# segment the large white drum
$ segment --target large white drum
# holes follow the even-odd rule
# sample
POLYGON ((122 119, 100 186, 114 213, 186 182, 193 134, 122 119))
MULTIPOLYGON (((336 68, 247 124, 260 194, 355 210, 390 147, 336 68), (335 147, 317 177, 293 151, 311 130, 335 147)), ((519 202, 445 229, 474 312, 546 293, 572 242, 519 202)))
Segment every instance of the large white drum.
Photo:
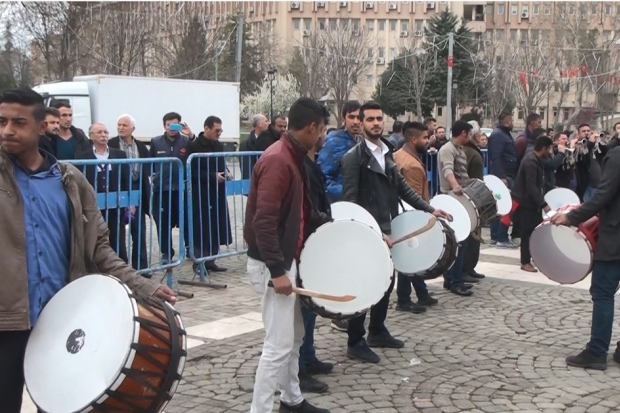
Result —
POLYGON ((493 175, 485 175, 483 179, 486 186, 492 192, 497 204, 497 215, 502 216, 509 214, 512 209, 512 198, 509 190, 502 180, 497 177, 493 175))
POLYGON ((387 291, 394 275, 390 251, 380 234, 364 223, 353 220, 342 220, 328 223, 318 228, 307 240, 300 257, 298 276, 298 286, 315 291, 333 295, 354 295, 355 299, 348 302, 338 302, 302 296, 299 297, 308 307, 324 318, 345 319, 357 317, 379 302, 387 291))
MULTIPOLYGON (((412 274, 424 272, 433 266, 441 257, 445 241, 442 225, 438 220, 431 229, 417 236, 396 244, 391 249, 394 268, 398 271, 405 274, 412 274)), ((424 227, 433 218, 432 214, 422 211, 412 210, 399 215, 392 220, 391 225, 391 233, 390 237, 394 240, 398 239, 424 227)))
POLYGON ((352 219, 365 224, 369 226, 379 234, 381 235, 382 233, 379 225, 373 216, 366 209, 361 206, 351 202, 341 201, 331 204, 331 213, 332 217, 335 221, 344 220, 350 220, 352 219))
POLYGON ((127 287, 114 277, 96 274, 83 277, 69 284, 55 295, 43 310, 30 336, 25 353, 24 371, 27 388, 34 403, 46 413, 68 413, 98 411, 130 411, 161 412, 173 395, 181 378, 186 358, 186 336, 180 316, 170 305, 155 299, 135 297, 127 287))
MULTIPOLYGON (((577 194, 571 190, 567 188, 559 188, 555 188, 545 194, 544 199, 552 210, 556 210, 562 207, 569 205, 580 205, 580 200, 577 194)), ((543 213, 543 217, 545 216, 543 213)))
POLYGON ((430 204, 435 208, 439 208, 453 216, 453 221, 447 224, 454 230, 457 241, 460 242, 465 241, 471 232, 472 223, 468 211, 462 203, 457 199, 451 196, 443 194, 440 194, 431 199, 430 204))

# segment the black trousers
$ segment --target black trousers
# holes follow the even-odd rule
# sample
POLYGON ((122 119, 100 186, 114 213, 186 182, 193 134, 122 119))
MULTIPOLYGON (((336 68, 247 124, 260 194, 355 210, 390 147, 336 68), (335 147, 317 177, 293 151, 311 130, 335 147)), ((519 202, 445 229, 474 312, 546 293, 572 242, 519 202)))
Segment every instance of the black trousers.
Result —
POLYGON ((114 209, 116 210, 102 210, 101 212, 105 220, 106 219, 109 230, 109 241, 112 248, 123 261, 128 262, 126 243, 126 232, 125 225, 123 221, 124 217, 124 210, 114 209))
POLYGON ((137 270, 148 268, 148 259, 146 243, 146 215, 142 207, 136 207, 135 213, 131 220, 130 227, 132 242, 132 267, 137 270))
MULTIPOLYGON (((155 221, 159 237, 160 247, 160 251, 162 255, 170 260, 175 254, 171 232, 173 227, 179 227, 180 210, 179 199, 179 190, 164 190, 160 193, 158 189, 154 189, 153 198, 153 206, 152 217, 155 221)), ((185 212, 184 229, 184 236, 185 246, 188 247, 187 214, 185 212)))
POLYGON ((478 263, 480 255, 480 240, 476 239, 473 235, 470 235, 467 241, 467 247, 464 258, 463 265, 463 273, 467 274, 475 270, 475 268, 478 263))
MULTIPOLYGON (((376 336, 388 331, 387 330, 385 323, 389 306, 390 295, 393 290, 395 282, 395 276, 393 276, 388 290, 380 301, 369 310, 370 314, 369 335, 376 336)), ((354 346, 364 339, 366 333, 364 325, 366 317, 366 313, 357 318, 351 319, 348 326, 348 346, 354 346)))
POLYGON ((516 211, 521 228, 521 240, 520 249, 521 263, 522 265, 531 264, 530 241, 531 236, 534 230, 542 221, 542 209, 532 209, 519 206, 516 211))
POLYGON ((22 404, 22 396, 24 388, 24 372, 23 368, 26 345, 30 334, 29 330, 25 331, 0 331, 0 411, 3 413, 20 413, 22 404))

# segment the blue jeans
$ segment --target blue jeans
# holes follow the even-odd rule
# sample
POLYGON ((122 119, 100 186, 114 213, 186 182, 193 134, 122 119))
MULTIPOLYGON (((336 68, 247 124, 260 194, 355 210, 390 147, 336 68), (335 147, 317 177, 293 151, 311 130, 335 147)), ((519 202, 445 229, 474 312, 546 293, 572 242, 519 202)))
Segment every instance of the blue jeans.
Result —
POLYGON ((316 314, 313 312, 303 304, 301 304, 301 309, 304 327, 304 338, 300 348, 299 365, 299 373, 306 373, 306 366, 317 361, 314 345, 314 330, 316 322, 316 314))
POLYGON ((594 354, 598 356, 606 355, 609 349, 611 338, 614 319, 614 300, 616 289, 620 282, 620 260, 614 261, 595 261, 594 263, 590 291, 593 303, 591 333, 591 337, 587 347, 594 354))
POLYGON ((596 192, 596 188, 594 188, 590 186, 588 186, 585 191, 583 197, 584 202, 587 202, 596 192))
POLYGON ((464 277, 463 268, 465 255, 467 248, 469 237, 467 239, 460 243, 456 260, 453 266, 447 272, 444 276, 444 280, 448 283, 450 287, 460 287, 464 286, 464 277))
POLYGON ((413 277, 408 276, 398 273, 397 292, 397 301, 399 305, 404 305, 412 301, 411 299, 412 285, 418 299, 429 297, 429 294, 427 286, 423 278, 415 276, 413 277))
POLYGON ((509 227, 501 223, 499 219, 491 222, 490 224, 491 240, 498 242, 509 242, 508 235, 508 231, 509 227))

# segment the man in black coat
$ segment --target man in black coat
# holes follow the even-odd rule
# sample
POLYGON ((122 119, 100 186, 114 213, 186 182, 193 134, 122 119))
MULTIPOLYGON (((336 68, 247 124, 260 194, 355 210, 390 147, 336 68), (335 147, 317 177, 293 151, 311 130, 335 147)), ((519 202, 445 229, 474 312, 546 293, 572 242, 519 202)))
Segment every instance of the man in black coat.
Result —
MULTIPOLYGON (((555 225, 577 226, 598 214, 599 221, 597 246, 594 256, 594 261, 590 291, 593 303, 593 307, 590 340, 585 349, 577 355, 567 357, 566 361, 569 366, 602 370, 607 368, 607 353, 609 349, 614 321, 614 296, 620 282, 620 178, 620 150, 617 139, 612 139, 607 148, 608 152, 603 160, 601 177, 597 190, 589 200, 585 202, 577 209, 567 214, 558 213, 551 220, 555 225)), ((613 360, 620 363, 620 342, 613 355, 613 360)))
POLYGON ((259 135, 256 141, 255 150, 260 151, 264 151, 270 146, 274 143, 278 141, 282 135, 286 131, 287 125, 287 119, 283 116, 277 116, 272 119, 271 123, 268 128, 259 135))
MULTIPOLYGON (((252 119, 252 125, 253 129, 246 140, 241 145, 239 149, 240 152, 248 152, 257 151, 256 147, 258 136, 269 128, 269 122, 266 116, 261 114, 257 114, 252 119)), ((250 179, 252 170, 258 159, 258 155, 254 155, 250 156, 242 156, 240 163, 242 175, 242 179, 250 179)))
MULTIPOLYGON (((89 129, 89 136, 93 143, 92 149, 77 154, 79 159, 99 159, 103 163, 99 165, 88 165, 83 167, 84 174, 98 194, 113 194, 119 191, 127 191, 129 187, 129 165, 111 165, 106 163, 107 159, 127 159, 123 151, 108 147, 108 128, 103 123, 94 123, 89 129)), ((126 214, 133 212, 134 207, 124 208, 113 203, 100 211, 108 224, 110 245, 123 261, 128 262, 126 243, 126 214)), ((112 196, 107 199, 114 199, 118 197, 112 196)))
MULTIPOLYGON (((149 267, 147 251, 146 236, 146 217, 149 213, 150 197, 151 188, 149 180, 150 172, 150 165, 149 163, 131 165, 131 191, 141 191, 140 205, 135 206, 135 211, 131 218, 130 227, 132 242, 132 250, 131 259, 133 268, 137 270, 145 269, 149 267)), ((135 119, 130 115, 121 115, 117 122, 117 126, 118 136, 109 140, 108 145, 111 148, 118 149, 124 152, 127 158, 149 158, 149 150, 145 144, 132 136, 135 129, 135 119)))
MULTIPOLYGON (((204 158, 195 158, 191 164, 192 172, 192 186, 193 248, 194 258, 212 257, 217 255, 221 245, 231 245, 232 239, 226 193, 226 181, 233 178, 227 169, 224 157, 206 157, 204 158)), ((195 153, 205 153, 224 152, 224 147, 218 139, 222 132, 222 122, 220 118, 210 115, 204 122, 204 130, 195 141, 191 142, 188 147, 188 156, 195 153)), ((207 270, 221 272, 228 270, 215 264, 215 259, 210 259, 204 263, 207 270)), ((197 266, 193 265, 196 272, 197 266)))
POLYGON ((39 148, 55 156, 56 158, 57 152, 57 142, 59 138, 60 124, 60 113, 58 109, 50 107, 47 107, 45 111, 46 115, 45 119, 46 123, 46 130, 44 134, 40 135, 39 142, 39 148))

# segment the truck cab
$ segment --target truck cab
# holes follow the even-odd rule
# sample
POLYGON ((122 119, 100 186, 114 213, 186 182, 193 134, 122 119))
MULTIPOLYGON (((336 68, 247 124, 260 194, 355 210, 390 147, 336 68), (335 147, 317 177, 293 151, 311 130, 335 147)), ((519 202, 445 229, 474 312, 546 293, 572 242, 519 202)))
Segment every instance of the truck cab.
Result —
POLYGON ((45 101, 45 105, 49 106, 55 101, 65 101, 69 103, 73 110, 73 125, 78 128, 87 131, 92 123, 92 112, 90 96, 88 85, 86 82, 57 82, 35 86, 33 90, 42 95, 45 101))

